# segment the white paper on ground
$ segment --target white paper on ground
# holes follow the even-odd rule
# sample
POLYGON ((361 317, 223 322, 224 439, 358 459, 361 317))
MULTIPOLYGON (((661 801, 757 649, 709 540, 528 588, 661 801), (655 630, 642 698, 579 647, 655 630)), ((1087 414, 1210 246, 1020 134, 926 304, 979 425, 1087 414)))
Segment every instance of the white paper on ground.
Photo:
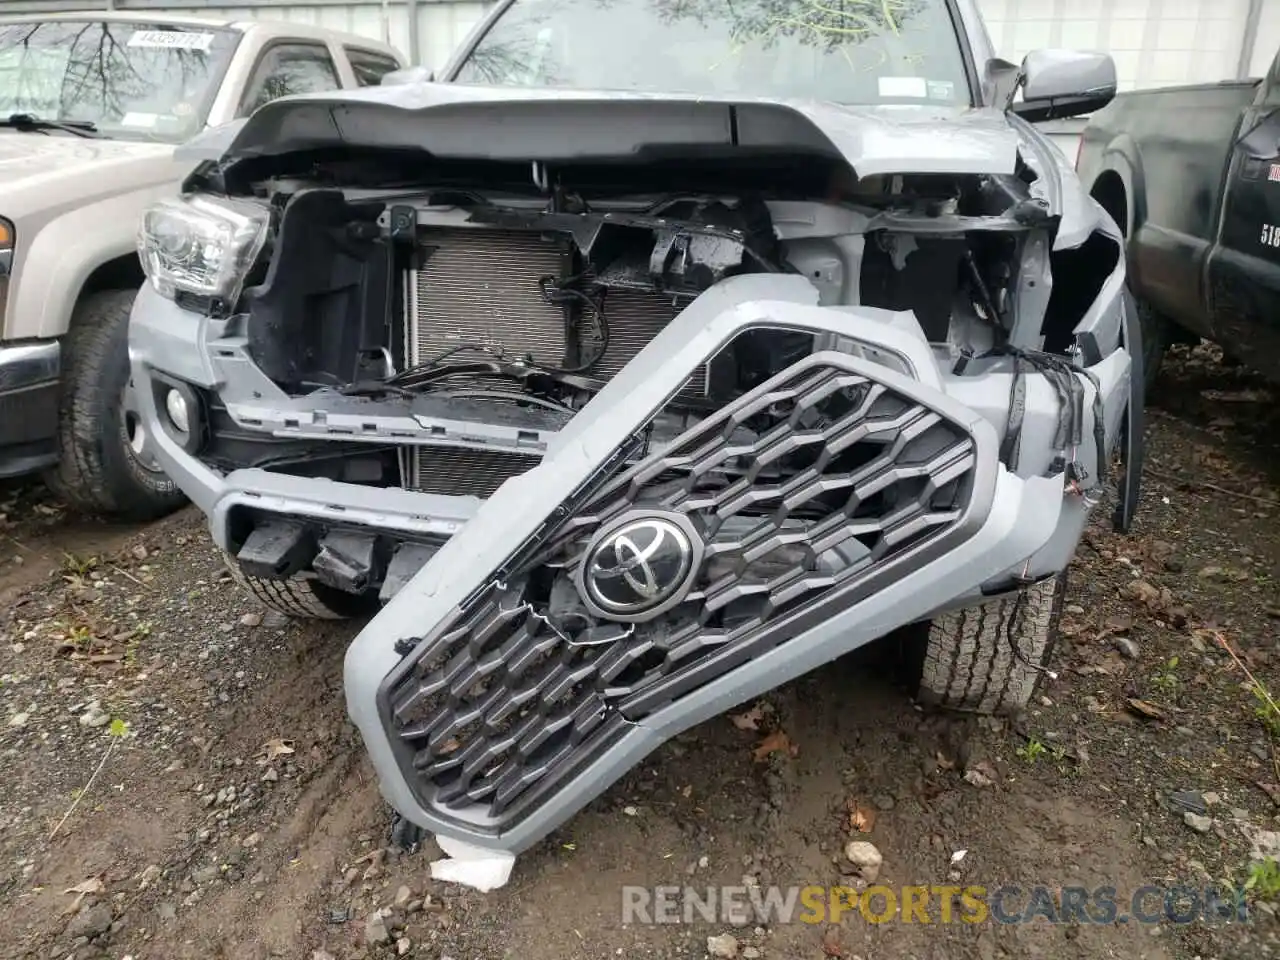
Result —
POLYGON ((435 840, 447 857, 430 862, 430 872, 433 879, 461 884, 485 892, 500 888, 508 882, 515 860, 515 855, 504 851, 497 851, 475 846, 455 839, 437 835, 435 840))

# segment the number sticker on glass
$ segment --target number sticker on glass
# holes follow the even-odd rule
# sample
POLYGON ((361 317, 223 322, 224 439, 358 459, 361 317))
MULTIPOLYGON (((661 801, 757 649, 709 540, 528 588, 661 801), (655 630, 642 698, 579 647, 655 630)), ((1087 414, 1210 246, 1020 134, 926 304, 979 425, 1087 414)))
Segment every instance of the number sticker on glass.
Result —
POLYGON ((908 77, 887 76, 878 78, 878 88, 880 97, 897 97, 925 99, 928 95, 928 86, 926 80, 920 77, 908 77))
POLYGON ((157 31, 137 31, 132 34, 127 45, 138 48, 161 48, 208 51, 214 38, 214 34, 207 32, 157 31))

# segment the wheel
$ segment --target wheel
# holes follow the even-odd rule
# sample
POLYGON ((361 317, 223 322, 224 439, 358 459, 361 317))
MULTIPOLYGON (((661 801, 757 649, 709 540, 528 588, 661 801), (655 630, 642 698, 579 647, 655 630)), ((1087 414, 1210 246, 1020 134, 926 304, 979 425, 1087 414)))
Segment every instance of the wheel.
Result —
POLYGON ((136 290, 109 290, 83 296, 73 312, 69 331, 63 341, 63 364, 58 439, 60 463, 47 474, 47 482, 65 502, 80 509, 137 521, 155 520, 181 507, 187 500, 174 482, 162 471, 154 457, 151 440, 141 421, 131 380, 127 344, 128 321, 136 290))
POLYGON ((1016 594, 942 615, 929 623, 918 692, 920 701, 931 705, 986 714, 1016 713, 1027 705, 1043 675, 1054 646, 1065 587, 1065 574, 1031 585, 1016 594))
POLYGON ((377 603, 376 595, 354 595, 330 587, 311 578, 299 575, 286 579, 263 578, 246 574, 234 557, 224 552, 227 567, 238 584, 267 608, 293 618, 304 619, 341 620, 364 616, 376 609, 377 603))
POLYGON ((1173 323, 1143 300, 1135 297, 1134 302, 1137 309, 1142 341, 1144 392, 1145 397, 1151 398, 1154 384, 1167 351, 1173 340, 1173 323))

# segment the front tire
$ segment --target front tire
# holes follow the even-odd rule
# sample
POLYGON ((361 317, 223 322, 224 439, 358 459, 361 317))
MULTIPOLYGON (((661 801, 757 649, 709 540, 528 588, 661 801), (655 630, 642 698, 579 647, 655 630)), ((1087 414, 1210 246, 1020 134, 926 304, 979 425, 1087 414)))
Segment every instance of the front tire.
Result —
POLYGON ((83 510, 135 521, 151 521, 171 513, 186 503, 185 496, 155 461, 133 398, 127 339, 129 318, 136 290, 108 290, 82 296, 73 313, 69 331, 63 341, 63 365, 58 438, 60 461, 47 477, 48 483, 66 503, 83 510))
POLYGON ((1055 644, 1065 587, 1065 575, 1061 574, 1023 588, 1019 593, 939 616, 929 624, 919 686, 920 702, 955 710, 985 714, 1012 714, 1025 709, 1045 672, 1055 644))
POLYGON ((366 616, 377 608, 376 595, 354 595, 332 588, 313 579, 298 575, 285 579, 262 578, 245 573, 234 556, 224 553, 225 562, 237 584, 267 608, 294 619, 342 620, 366 616))
POLYGON ((1166 354, 1174 338, 1174 329, 1171 321, 1145 301, 1134 296, 1134 301, 1137 311, 1142 340, 1144 395, 1148 400, 1152 397, 1154 385, 1166 354))

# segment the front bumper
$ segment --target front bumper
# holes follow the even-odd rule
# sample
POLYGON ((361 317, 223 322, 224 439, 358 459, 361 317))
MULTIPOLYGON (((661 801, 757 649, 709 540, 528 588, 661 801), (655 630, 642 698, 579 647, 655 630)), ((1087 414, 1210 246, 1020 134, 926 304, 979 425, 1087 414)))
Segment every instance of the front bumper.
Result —
MULTIPOLYGON (((744 276, 725 281, 698 298, 550 441, 540 466, 508 482, 486 501, 384 490, 243 470, 222 475, 198 462, 165 432, 150 391, 141 390, 143 415, 155 424, 161 465, 210 516, 215 539, 226 546, 233 511, 248 505, 268 512, 382 529, 455 534, 350 644, 345 667, 348 706, 376 766, 384 795, 404 816, 425 828, 481 846, 518 852, 540 840, 668 737, 893 630, 1066 568, 1096 497, 1070 493, 1052 466, 1059 401, 1046 377, 1026 374, 1017 473, 1000 463, 999 436, 1007 418, 1012 377, 996 369, 955 377, 943 370, 910 314, 817 307, 807 281, 793 276, 744 276), (503 596, 548 542, 603 525, 618 506, 601 506, 602 489, 632 508, 654 508, 650 481, 673 470, 689 472, 727 444, 736 424, 830 387, 889 399, 891 413, 870 406, 813 441, 828 451, 814 463, 830 463, 836 450, 871 441, 886 449, 847 476, 817 475, 786 491, 750 486, 733 506, 690 489, 657 504, 703 530, 746 504, 777 503, 776 517, 823 491, 851 485, 860 501, 893 484, 915 491, 895 513, 867 522, 854 513, 829 517, 820 545, 809 533, 799 538, 817 554, 840 542, 868 544, 858 564, 755 589, 765 612, 737 626, 698 626, 659 645, 638 631, 621 635, 587 659, 562 631, 518 602, 504 606, 503 596), (829 350, 812 355, 643 460, 620 480, 620 444, 638 435, 689 376, 739 333, 765 325, 860 340, 900 368, 829 350), (943 487, 960 492, 945 511, 929 499, 943 487)), ((130 342, 135 378, 164 373, 215 389, 235 378, 215 371, 204 322, 141 296, 134 309, 130 342)), ((1090 436, 1095 383, 1109 451, 1130 398, 1130 359, 1120 346, 1089 368, 1083 407, 1090 436)), ((691 595, 705 608, 731 605, 748 594, 728 580, 691 595)), ((739 536, 735 549, 761 552, 798 539, 780 519, 764 541, 739 536)), ((733 451, 764 463, 808 429, 798 419, 780 443, 733 451)), ((1078 456, 1091 477, 1100 471, 1088 444, 1078 456)))
POLYGON ((0 478, 29 473, 51 465, 57 461, 56 443, 61 353, 59 340, 46 340, 0 347, 0 478))

